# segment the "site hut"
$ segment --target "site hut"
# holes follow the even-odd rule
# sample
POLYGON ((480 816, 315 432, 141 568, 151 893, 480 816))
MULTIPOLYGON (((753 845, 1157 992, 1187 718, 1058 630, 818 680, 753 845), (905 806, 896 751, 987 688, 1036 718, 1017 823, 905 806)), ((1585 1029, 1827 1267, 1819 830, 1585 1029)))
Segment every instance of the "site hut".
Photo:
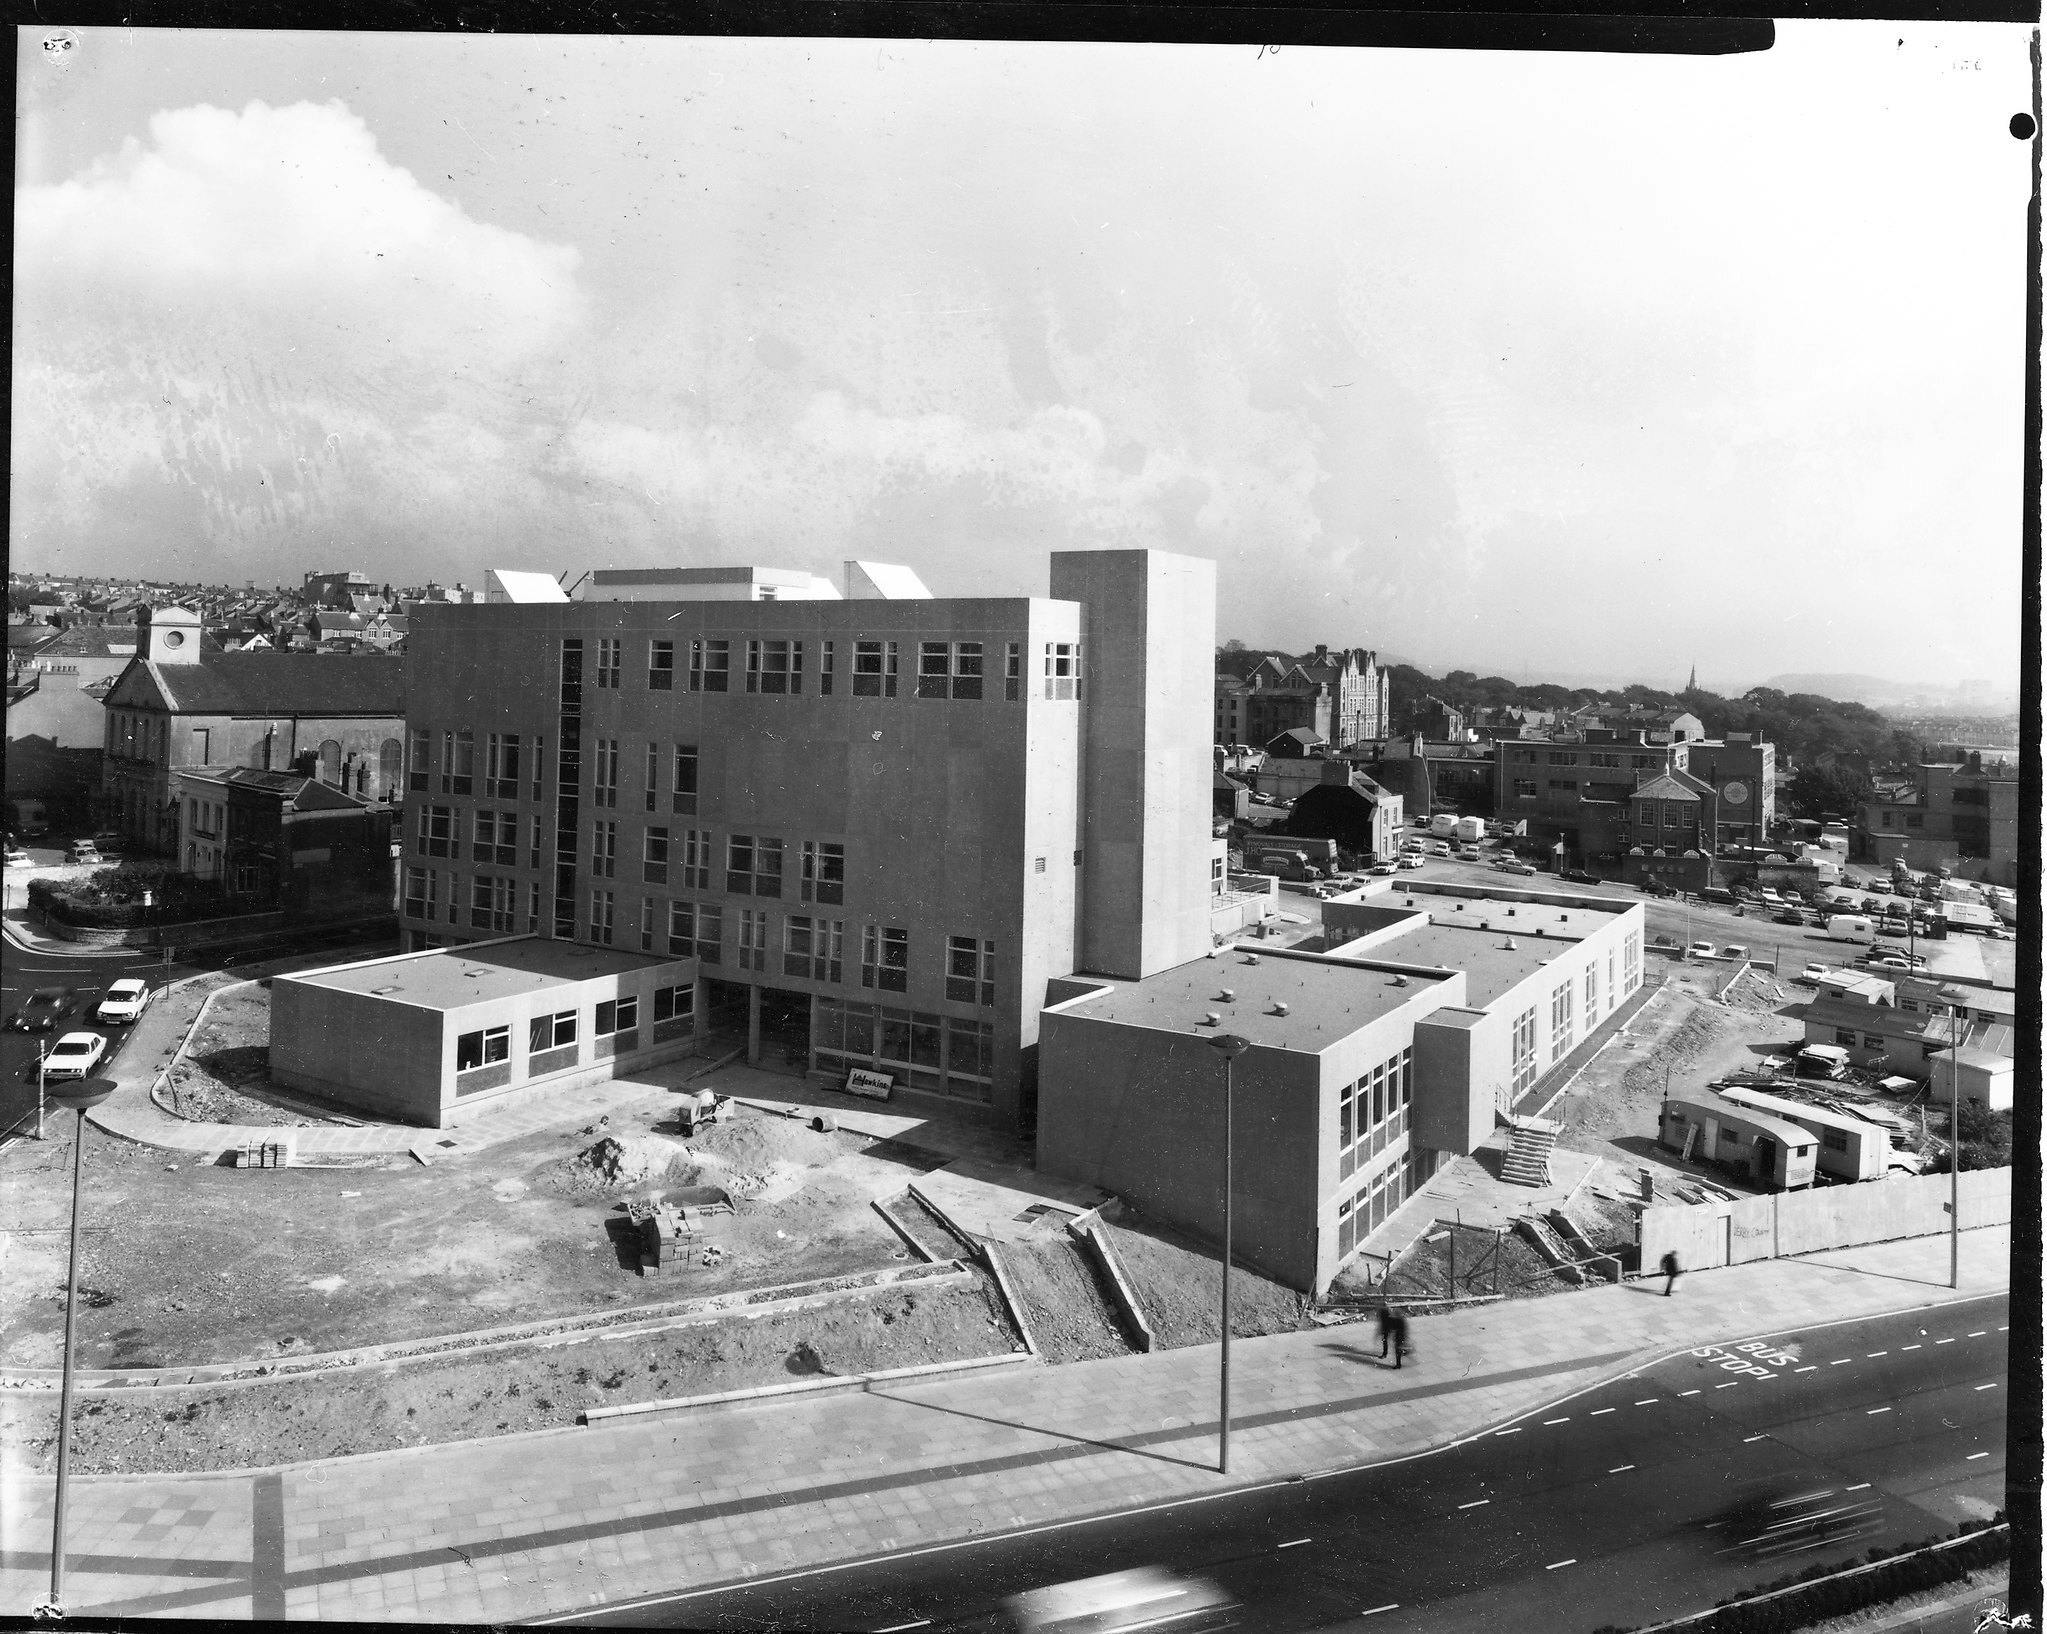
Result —
POLYGON ((1214 564, 1157 551, 1076 551, 1051 556, 1050 598, 934 598, 906 568, 848 562, 842 588, 808 573, 753 567, 597 572, 580 599, 497 575, 498 601, 420 607, 412 629, 401 928, 414 949, 524 931, 547 940, 679 960, 719 1048, 743 1049, 749 1063, 842 1084, 853 1069, 879 1074, 919 1106, 1015 1130, 1030 1126, 1039 1012, 1050 980, 1083 969, 1134 980, 1208 951, 1213 888, 1208 717, 1214 628, 1214 564))
POLYGON ((1722 1100, 1771 1115, 1801 1127, 1817 1140, 1816 1168, 1822 1174, 1849 1182, 1884 1178, 1890 1169, 1890 1129, 1868 1118, 1735 1085, 1719 1089, 1722 1100))
POLYGON ((380 1117, 437 1128, 455 1127, 478 1106, 640 1072, 692 1053, 700 1025, 691 963, 532 937, 514 937, 279 976, 272 981, 271 1072, 276 1081, 380 1117))
POLYGON ((1514 901, 1447 892, 1424 906, 1385 906, 1356 892, 1324 903, 1327 952, 1236 947, 1135 983, 1059 982, 1042 1020, 1038 1165, 1126 1197, 1150 1214, 1212 1240, 1222 1235, 1222 1065, 1207 1039, 1229 1032, 1252 1043, 1236 1064, 1237 1239, 1246 1262, 1317 1296, 1449 1155, 1473 1152, 1524 1097, 1612 1017, 1640 985, 1642 906, 1610 900, 1514 893, 1514 901))
POLYGON ((1689 1160, 1735 1166, 1757 1184, 1775 1190, 1790 1190, 1814 1184, 1817 1138, 1800 1125, 1772 1113, 1734 1103, 1706 1090, 1665 1099, 1661 1112, 1659 1144, 1689 1160))
POLYGON ((1931 1058, 1933 1101, 1944 1106, 1958 1093, 1960 1100, 1991 1112, 2012 1110, 2015 1063, 2014 1057, 1978 1047, 1962 1046, 1941 1051, 1931 1058))
POLYGON ((1807 1005, 1803 1021, 1807 1044, 1833 1045, 1845 1050, 1852 1065, 1926 1080, 1931 1075, 1930 1060, 1941 1051, 1957 1046, 1978 1047, 1998 1055, 2015 1055, 2015 1030, 2010 1024, 1977 1022, 1962 1016, 1903 1010, 1886 1003, 1867 1004, 1848 999, 1816 998, 1807 1005))

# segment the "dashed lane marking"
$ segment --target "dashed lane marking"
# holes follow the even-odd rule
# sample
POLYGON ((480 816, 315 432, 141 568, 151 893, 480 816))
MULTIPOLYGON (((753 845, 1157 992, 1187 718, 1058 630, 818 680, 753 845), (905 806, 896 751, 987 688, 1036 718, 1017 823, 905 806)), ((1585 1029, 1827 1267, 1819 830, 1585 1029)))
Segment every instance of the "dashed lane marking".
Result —
POLYGON ((1844 1491, 1853 1491, 1866 1490, 1872 1484, 1867 1482, 1845 1487, 1844 1491))
POLYGON ((886 1628, 876 1631, 876 1634, 902 1634, 906 1631, 922 1628, 930 1625, 931 1620, 925 1619, 897 1625, 890 1625, 886 1628))
POLYGON ((1866 1359, 1873 1359, 1887 1355, 1890 1353, 1886 1350, 1872 1353, 1866 1353, 1866 1359))
POLYGON ((1984 1336, 1988 1330, 1974 1330, 1966 1334, 1967 1337, 1975 1337, 1984 1336))
POLYGON ((1847 1365, 1853 1358, 1841 1358, 1833 1361, 1828 1365, 1847 1365))
POLYGON ((1910 1351, 1924 1347, 1920 1344, 1912 1344, 1901 1347, 1902 1351, 1910 1351))
POLYGON ((1973 1461, 1987 1458, 1991 1455, 1987 1452, 1980 1452, 1975 1454, 1967 1455, 1966 1461, 1973 1461))
POLYGON ((1636 1407, 1652 1404, 1658 1402, 1661 1398, 1646 1398, 1633 1403, 1636 1407))
POLYGON ((1739 1381, 1725 1381, 1714 1386, 1715 1389, 1734 1388, 1739 1381))
POLYGON ((1606 1473, 1619 1473, 1632 1470, 1637 1467, 1633 1464, 1626 1464, 1612 1468, 1606 1473))
POLYGON ((1745 1438, 1743 1444, 1750 1444, 1765 1439, 1765 1435, 1759 1434, 1745 1438))
POLYGON ((1696 1395, 1702 1392, 1698 1389, 1693 1389, 1680 1392, 1680 1397, 1687 1397, 1696 1395))
POLYGON ((1568 1416, 1543 1421, 1544 1427, 1565 1423, 1570 1421, 1568 1416))
POLYGON ((1935 1343, 1941 1345, 1956 1342, 1953 1337, 1939 1339, 1935 1343))
POLYGON ((1979 1391, 1998 1388, 1997 1383, 1993 1382, 1975 1386, 1974 1390, 1979 1391))
POLYGON ((1399 1608, 1397 1603, 1389 1603, 1358 1613, 1360 1617, 1373 1615, 1399 1608))
POLYGON ((1892 1410, 1889 1406, 1866 1410, 1866 1416, 1874 1416, 1880 1414, 1887 1413, 1892 1410))
POLYGON ((1546 1566, 1546 1570, 1553 1571, 1577 1563, 1575 1556, 1546 1566))
POLYGON ((1521 1426, 1494 1432, 1499 1436, 1504 1436, 1521 1433, 1521 1426))
POLYGON ((1488 1505, 1492 1500, 1477 1500, 1472 1502, 1461 1504, 1457 1506, 1459 1510, 1463 1510, 1488 1505))
POLYGON ((1275 1547, 1282 1549, 1300 1546, 1310 1543, 1313 1539, 1307 1538, 1301 1538, 1280 1544, 1275 1547))
POLYGON ((1611 1408, 1598 1409, 1593 1411, 1590 1416, 1599 1416, 1617 1411, 1617 1409, 1611 1408))
POLYGON ((1816 1370, 1818 1364, 1810 1364, 1798 1368, 1793 1371, 1799 1373, 1816 1370))

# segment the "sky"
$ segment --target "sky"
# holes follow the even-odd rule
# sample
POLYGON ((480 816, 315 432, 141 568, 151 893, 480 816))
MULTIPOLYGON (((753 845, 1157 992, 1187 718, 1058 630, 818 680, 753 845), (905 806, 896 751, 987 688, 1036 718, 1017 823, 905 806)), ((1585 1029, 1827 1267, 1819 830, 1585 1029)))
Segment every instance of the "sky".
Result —
POLYGON ((1767 53, 1695 58, 1169 45, 68 30, 19 33, 11 546, 17 568, 271 584, 348 566, 395 583, 480 581, 488 566, 550 570, 750 562, 830 573, 849 557, 909 563, 939 595, 1044 595, 1052 549, 1153 546, 1217 561, 1220 642, 1369 647, 1437 671, 1611 677, 1736 692, 1786 670, 2017 687, 2027 144, 2007 124, 2031 103, 2026 31, 2016 27, 1786 22, 1767 53))

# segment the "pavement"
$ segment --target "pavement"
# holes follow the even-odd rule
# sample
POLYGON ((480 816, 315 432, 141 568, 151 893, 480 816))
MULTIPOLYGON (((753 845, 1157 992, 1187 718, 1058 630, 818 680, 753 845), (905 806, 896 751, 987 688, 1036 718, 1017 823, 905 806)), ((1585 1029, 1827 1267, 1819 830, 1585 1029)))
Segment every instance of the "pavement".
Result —
MULTIPOLYGON (((73 1617, 139 1615, 510 1623, 665 1591, 729 1583, 1407 1457, 1465 1439, 1692 1346, 1918 1308, 2009 1287, 2010 1233, 2002 1227, 1965 1234, 1960 1295, 1946 1287, 1947 1239, 1932 1237, 1713 1270, 1685 1277, 1670 1298, 1652 1280, 1452 1312, 1416 1321, 1417 1361, 1399 1372, 1379 1365, 1360 1332, 1342 1326, 1235 1343, 1231 1475, 1214 1472, 1217 1354, 1213 1346, 914 1382, 781 1401, 699 1407, 581 1427, 219 1475, 85 1476, 70 1484, 67 1609, 73 1617)), ((6 1611, 26 1614, 46 1596, 53 1483, 13 1460, 0 1473, 0 1582, 6 1611)))

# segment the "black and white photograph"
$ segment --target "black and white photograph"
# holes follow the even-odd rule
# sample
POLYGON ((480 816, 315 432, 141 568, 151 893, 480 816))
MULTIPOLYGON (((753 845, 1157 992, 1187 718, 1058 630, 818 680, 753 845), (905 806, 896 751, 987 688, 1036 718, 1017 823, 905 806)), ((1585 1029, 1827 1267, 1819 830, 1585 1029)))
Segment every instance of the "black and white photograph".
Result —
POLYGON ((2037 12, 2003 21, 1283 12, 1046 11, 931 9, 936 38, 855 6, 611 34, 502 28, 21 25, 16 47, 0 1126, 0 1615, 60 1628, 192 1621, 833 1631, 1705 1634, 2037 1628, 2040 1600, 2039 58, 2037 12))

